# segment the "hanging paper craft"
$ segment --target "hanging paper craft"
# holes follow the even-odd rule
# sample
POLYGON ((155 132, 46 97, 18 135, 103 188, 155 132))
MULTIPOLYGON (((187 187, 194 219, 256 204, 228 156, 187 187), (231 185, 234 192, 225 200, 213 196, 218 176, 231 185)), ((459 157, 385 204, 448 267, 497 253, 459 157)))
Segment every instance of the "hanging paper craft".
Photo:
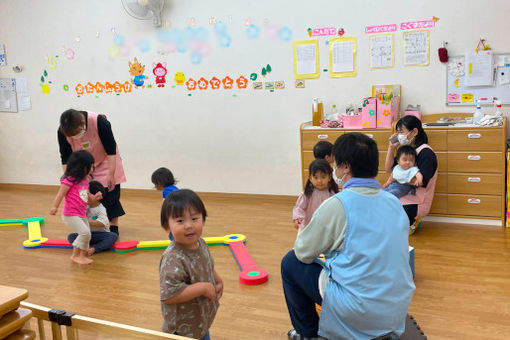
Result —
POLYGON ((403 42, 404 66, 424 66, 429 65, 429 30, 420 30, 416 31, 403 32, 403 42))
POLYGON ((313 40, 295 41, 293 44, 294 69, 295 79, 304 79, 317 78, 320 76, 319 69, 318 41, 318 40, 314 38, 313 40))
POLYGON ((136 88, 140 87, 140 86, 144 88, 145 87, 144 83, 144 79, 148 79, 148 77, 147 77, 143 74, 145 69, 145 65, 141 65, 138 61, 136 57, 135 56, 133 64, 132 63, 128 61, 130 74, 135 77, 132 79, 132 83, 136 86, 136 88))
POLYGON ((356 75, 356 37, 340 37, 336 38, 330 39, 330 77, 350 77, 356 75))
POLYGON ((278 35, 278 37, 280 40, 285 42, 290 41, 290 40, 292 36, 292 31, 287 27, 283 27, 279 30, 278 35))
POLYGON ((228 76, 226 76, 222 81, 224 89, 232 89, 233 85, 233 80, 228 76))
POLYGON ((176 85, 183 85, 185 80, 185 76, 184 73, 180 72, 177 72, 174 77, 174 79, 176 83, 176 85))
POLYGON ((165 75, 166 77, 167 71, 166 66, 166 62, 161 62, 163 63, 153 63, 153 73, 156 77, 155 81, 158 87, 164 87, 166 82, 165 75))

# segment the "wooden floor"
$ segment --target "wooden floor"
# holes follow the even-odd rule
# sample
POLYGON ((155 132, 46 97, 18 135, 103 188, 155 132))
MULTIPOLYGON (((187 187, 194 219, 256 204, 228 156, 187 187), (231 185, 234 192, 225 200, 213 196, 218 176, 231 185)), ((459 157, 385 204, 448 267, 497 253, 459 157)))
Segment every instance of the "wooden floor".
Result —
MULTIPOLYGON (((429 339, 508 339, 510 334, 510 233, 500 227, 436 223, 428 222, 409 241, 416 249, 416 290, 409 312, 415 317, 429 339)), ((148 250, 123 253, 108 252, 94 255, 94 264, 90 266, 78 266, 69 261, 70 249, 23 249, 21 242, 28 238, 25 227, 0 227, 0 284, 26 288, 29 292, 28 302, 92 317, 158 330, 162 322, 159 301, 158 265, 163 250, 148 250)), ((246 246, 256 263, 269 272, 269 282, 258 286, 247 286, 240 284, 237 277, 239 269, 229 249, 223 245, 211 247, 217 270, 224 280, 225 288, 219 311, 211 330, 211 337, 215 339, 286 339, 285 333, 291 328, 282 291, 279 267, 280 259, 293 245, 295 232, 290 221, 294 198, 216 194, 202 194, 209 215, 204 230, 204 236, 220 236, 231 233, 241 233, 247 236, 246 246)), ((42 216, 46 219, 42 230, 43 236, 54 239, 64 239, 69 231, 59 217, 48 215, 57 187, 25 186, 2 184, 0 188, 0 220, 42 216)), ((128 214, 120 222, 121 240, 162 240, 168 235, 159 227, 160 193, 155 191, 122 190, 122 202, 128 214)))

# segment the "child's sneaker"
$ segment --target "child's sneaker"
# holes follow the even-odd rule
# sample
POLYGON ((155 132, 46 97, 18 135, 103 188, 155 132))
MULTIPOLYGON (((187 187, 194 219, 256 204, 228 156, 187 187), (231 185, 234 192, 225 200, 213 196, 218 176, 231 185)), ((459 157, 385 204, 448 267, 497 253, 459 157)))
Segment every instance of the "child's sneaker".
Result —
POLYGON ((328 339, 319 336, 317 337, 307 337, 301 336, 294 328, 287 333, 288 339, 293 340, 326 340, 328 339))
POLYGON ((417 229, 419 229, 422 225, 422 220, 420 219, 416 219, 414 223, 409 227, 409 236, 415 233, 417 229))

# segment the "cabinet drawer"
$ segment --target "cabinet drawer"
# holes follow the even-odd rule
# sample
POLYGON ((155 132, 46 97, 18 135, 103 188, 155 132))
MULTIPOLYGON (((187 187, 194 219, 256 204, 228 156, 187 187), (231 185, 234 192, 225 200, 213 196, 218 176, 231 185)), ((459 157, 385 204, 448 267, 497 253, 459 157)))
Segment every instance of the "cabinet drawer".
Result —
POLYGON ((448 208, 447 201, 448 195, 446 194, 435 194, 433 200, 429 214, 447 214, 448 211, 447 206, 448 208))
POLYGON ((473 130, 448 131, 448 150, 457 151, 502 151, 504 148, 504 142, 505 138, 503 129, 499 128, 493 130, 489 129, 473 130))
POLYGON ((501 195, 504 187, 504 178, 503 174, 491 174, 473 173, 469 174, 463 173, 448 173, 448 179, 447 181, 449 193, 468 194, 484 194, 501 195))
MULTIPOLYGON (((359 132, 363 133, 373 139, 376 143, 379 151, 386 150, 388 149, 389 139, 392 133, 391 130, 375 131, 377 130, 357 130, 354 132, 359 132)), ((353 132, 355 131, 350 131, 353 132)))
POLYGON ((504 172, 505 164, 504 156, 502 152, 449 152, 447 158, 447 168, 449 172, 475 172, 473 173, 483 172, 502 173, 504 172))
POLYGON ((462 195, 452 194, 448 196, 448 214, 466 215, 470 216, 487 217, 501 217, 502 209, 502 205, 501 196, 491 195, 462 195))
POLYGON ((446 172, 448 169, 448 153, 446 152, 436 152, 436 156, 438 164, 438 171, 442 172, 446 172))
POLYGON ((428 138, 428 142, 427 144, 435 151, 446 151, 447 149, 447 131, 445 130, 439 130, 428 129, 426 132, 428 138))
POLYGON ((438 175, 435 188, 435 193, 447 193, 448 191, 448 177, 447 173, 443 173, 439 172, 438 175))
POLYGON ((313 153, 313 151, 304 151, 302 152, 303 158, 303 162, 302 164, 303 170, 308 170, 310 163, 315 159, 313 153))
POLYGON ((344 132, 336 129, 335 130, 327 131, 322 130, 320 131, 302 131, 302 149, 311 151, 317 142, 324 140, 328 141, 334 144, 336 140, 344 132))

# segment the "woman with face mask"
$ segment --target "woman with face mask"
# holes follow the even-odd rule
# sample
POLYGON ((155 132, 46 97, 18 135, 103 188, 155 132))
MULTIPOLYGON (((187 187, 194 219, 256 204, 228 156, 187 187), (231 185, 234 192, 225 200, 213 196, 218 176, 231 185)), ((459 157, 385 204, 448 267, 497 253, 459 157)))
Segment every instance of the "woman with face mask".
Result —
POLYGON ((427 215, 431 207, 437 176, 437 170, 438 166, 436 154, 427 144, 428 138, 419 119, 413 116, 403 116, 396 124, 398 142, 392 142, 393 139, 390 138, 385 164, 386 172, 391 173, 393 167, 397 164, 394 156, 397 148, 402 145, 409 145, 415 148, 417 154, 416 165, 423 176, 422 184, 416 189, 416 195, 407 195, 399 198, 409 218, 410 229, 410 233, 414 233, 415 229, 422 223, 419 219, 427 215))
POLYGON ((361 133, 346 133, 338 138, 334 145, 334 168, 333 175, 337 184, 344 188, 341 192, 324 201, 315 212, 311 220, 297 237, 293 249, 284 256, 281 263, 282 282, 291 321, 294 328, 287 333, 289 339, 369 339, 383 336, 397 338, 404 332, 407 311, 415 288, 409 263, 408 238, 408 219, 398 199, 393 195, 380 189, 380 185, 375 178, 378 172, 379 155, 376 143, 369 137, 361 133), (315 309, 315 303, 321 305, 320 318, 315 309), (325 254, 325 261, 318 259, 319 254, 325 254))
POLYGON ((62 113, 60 119, 60 125, 57 134, 62 165, 65 173, 67 161, 73 151, 81 150, 85 150, 92 154, 94 161, 93 179, 99 182, 107 189, 101 203, 105 206, 110 224, 110 230, 118 234, 118 218, 126 213, 124 211, 120 201, 120 184, 126 181, 123 168, 122 163, 118 149, 110 124, 104 115, 92 112, 69 109, 62 113))

